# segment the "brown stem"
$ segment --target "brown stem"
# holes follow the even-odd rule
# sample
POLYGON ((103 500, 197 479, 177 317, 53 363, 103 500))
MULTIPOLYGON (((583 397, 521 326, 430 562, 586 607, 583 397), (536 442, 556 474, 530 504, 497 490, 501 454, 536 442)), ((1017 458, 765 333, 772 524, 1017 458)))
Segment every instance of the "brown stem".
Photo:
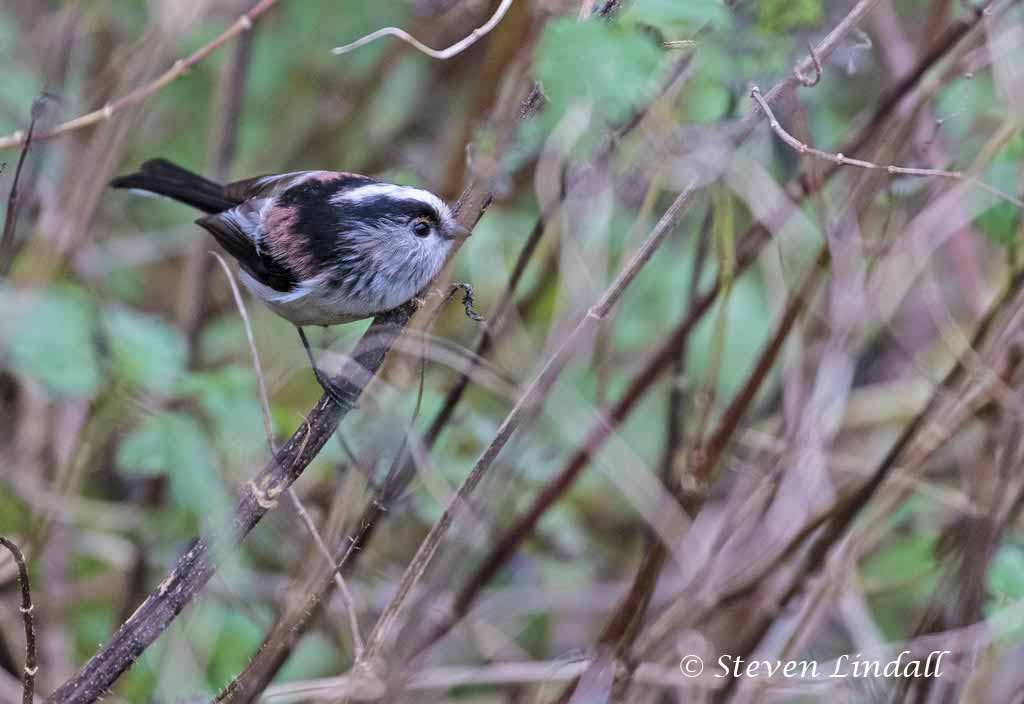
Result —
POLYGON ((702 453, 701 461, 696 470, 693 479, 698 487, 705 487, 710 480, 715 468, 774 364, 799 314, 813 294, 821 275, 825 272, 829 257, 828 246, 823 246, 819 251, 817 258, 800 287, 787 304, 778 324, 775 333, 762 350, 749 376, 743 386, 723 413, 702 453))
POLYGON ((0 276, 7 277, 15 254, 14 239, 20 203, 19 198, 19 184, 22 172, 33 138, 37 122, 45 105, 46 95, 35 100, 32 105, 30 122, 22 146, 10 189, 2 236, 0 240, 0 276))
MULTIPOLYGON (((626 595, 622 598, 598 639, 593 667, 606 663, 605 653, 616 659, 628 650, 636 635, 666 561, 667 551, 663 541, 651 524, 647 524, 644 555, 626 595)), ((687 345, 685 341, 680 347, 673 361, 666 417, 665 440, 661 461, 660 478, 663 486, 669 491, 673 484, 673 463, 678 451, 683 442, 682 417, 686 394, 680 379, 686 368, 687 345)), ((713 215, 713 209, 709 208, 702 225, 691 269, 686 301, 687 309, 691 308, 699 293, 699 282, 706 263, 713 215)), ((565 686, 555 704, 568 704, 581 679, 578 675, 565 686)), ((628 687, 631 674, 627 672, 626 677, 617 685, 622 689, 628 687)))
POLYGON ((21 591, 21 601, 20 610, 22 615, 26 642, 26 654, 22 680, 23 684, 23 691, 22 700, 23 704, 33 704, 34 698, 35 677, 38 671, 36 638, 33 613, 34 609, 31 594, 31 588, 26 561, 19 547, 12 541, 0 535, 0 544, 11 553, 17 565, 19 583, 21 591))

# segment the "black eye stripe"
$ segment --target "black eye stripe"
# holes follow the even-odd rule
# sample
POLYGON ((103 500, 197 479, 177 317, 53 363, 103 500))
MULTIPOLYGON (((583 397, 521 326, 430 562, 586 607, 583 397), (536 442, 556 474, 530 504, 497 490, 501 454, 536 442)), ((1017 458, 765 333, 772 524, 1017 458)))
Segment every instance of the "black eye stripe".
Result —
POLYGON ((439 221, 437 212, 429 205, 417 200, 403 199, 383 195, 364 200, 352 202, 342 201, 337 203, 336 207, 342 217, 354 219, 364 222, 406 220, 410 222, 418 218, 425 218, 434 223, 439 221))

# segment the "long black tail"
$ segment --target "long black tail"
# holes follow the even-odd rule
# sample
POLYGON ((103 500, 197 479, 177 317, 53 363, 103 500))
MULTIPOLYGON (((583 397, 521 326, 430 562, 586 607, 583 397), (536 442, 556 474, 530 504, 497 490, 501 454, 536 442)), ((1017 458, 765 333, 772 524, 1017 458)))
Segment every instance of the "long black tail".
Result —
POLYGON ((125 189, 137 189, 168 197, 194 207, 207 213, 219 213, 238 205, 237 200, 226 197, 223 187, 216 183, 164 159, 158 158, 144 162, 138 172, 116 178, 109 185, 114 188, 125 189))

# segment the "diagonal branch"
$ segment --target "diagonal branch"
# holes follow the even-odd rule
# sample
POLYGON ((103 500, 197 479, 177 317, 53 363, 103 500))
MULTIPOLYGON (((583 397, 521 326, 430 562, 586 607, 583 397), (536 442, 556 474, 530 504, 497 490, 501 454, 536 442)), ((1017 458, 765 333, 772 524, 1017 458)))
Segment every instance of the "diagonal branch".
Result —
MULTIPOLYGON (((277 499, 301 474, 330 438, 349 410, 336 405, 326 393, 312 409, 305 421, 260 472, 248 483, 234 510, 231 525, 222 533, 196 539, 159 586, 118 629, 107 644, 88 661, 74 676, 55 691, 47 701, 66 703, 95 701, 102 696, 203 588, 218 568, 218 556, 241 541, 277 503, 277 499)), ((407 304, 399 309, 377 316, 354 350, 352 359, 332 381, 347 395, 357 399, 372 376, 380 369, 388 352, 413 316, 413 306, 407 304)))
POLYGON ((531 421, 539 411, 565 366, 579 348, 581 342, 592 334, 598 322, 604 318, 667 236, 675 229, 689 202, 694 189, 692 183, 680 193, 651 232, 645 241, 597 302, 571 332, 537 375, 503 421, 495 437, 479 456, 474 466, 420 546, 403 576, 395 596, 381 615, 367 643, 366 655, 370 659, 379 653, 392 630, 405 604, 406 599, 421 578, 445 534, 505 445, 522 423, 531 421))

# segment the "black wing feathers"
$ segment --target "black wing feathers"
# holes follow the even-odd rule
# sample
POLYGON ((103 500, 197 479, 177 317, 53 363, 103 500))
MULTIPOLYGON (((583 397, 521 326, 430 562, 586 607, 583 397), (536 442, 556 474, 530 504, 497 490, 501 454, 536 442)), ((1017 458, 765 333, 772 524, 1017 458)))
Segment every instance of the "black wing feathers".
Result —
POLYGON ((222 186, 164 159, 153 159, 143 163, 138 172, 114 179, 110 185, 115 188, 125 188, 138 189, 169 197, 208 213, 215 213, 224 211, 239 205, 242 201, 231 197, 222 186))
POLYGON ((254 244, 253 233, 246 232, 243 228, 257 230, 260 221, 256 202, 247 202, 253 194, 270 185, 275 179, 259 178, 224 186, 158 157, 143 163, 138 172, 114 179, 110 185, 115 188, 138 189, 169 197, 208 213, 196 222, 210 233, 244 270, 257 280, 278 291, 287 292, 296 285, 298 278, 294 272, 254 244))
POLYGON ((260 251, 249 236, 239 227, 237 219, 227 214, 213 214, 197 219, 196 223, 211 233, 226 251, 237 260, 240 266, 256 280, 280 292, 287 292, 293 289, 298 282, 298 278, 292 270, 275 259, 268 253, 260 251))

